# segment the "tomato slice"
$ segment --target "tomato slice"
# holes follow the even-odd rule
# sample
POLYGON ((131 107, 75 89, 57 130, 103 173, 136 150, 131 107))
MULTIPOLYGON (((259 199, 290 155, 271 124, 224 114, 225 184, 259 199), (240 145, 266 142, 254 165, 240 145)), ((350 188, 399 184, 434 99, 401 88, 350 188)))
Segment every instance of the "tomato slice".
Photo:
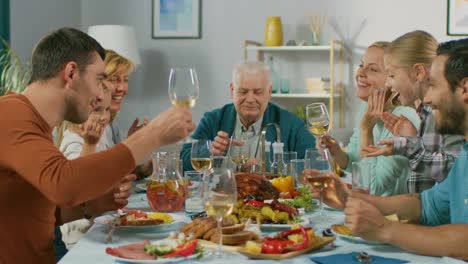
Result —
POLYGON ((187 257, 194 254, 195 251, 197 246, 198 240, 193 240, 177 246, 174 250, 174 251, 164 256, 165 258, 169 258, 179 256, 187 257))

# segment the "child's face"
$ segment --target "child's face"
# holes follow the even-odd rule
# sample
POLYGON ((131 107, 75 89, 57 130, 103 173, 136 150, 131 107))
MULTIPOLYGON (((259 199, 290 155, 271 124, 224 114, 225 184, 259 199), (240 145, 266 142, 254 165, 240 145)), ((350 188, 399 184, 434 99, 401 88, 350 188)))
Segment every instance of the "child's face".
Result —
POLYGON ((90 120, 93 120, 104 126, 105 126, 109 123, 110 119, 110 114, 111 96, 110 92, 106 92, 108 93, 104 93, 104 98, 96 104, 96 106, 91 113, 89 117, 90 120))
POLYGON ((399 93, 398 101, 399 101, 401 105, 408 106, 413 106, 418 97, 416 92, 417 88, 416 81, 413 70, 400 67, 394 62, 392 55, 386 53, 385 58, 385 67, 387 74, 386 87, 391 89, 394 91, 399 93))

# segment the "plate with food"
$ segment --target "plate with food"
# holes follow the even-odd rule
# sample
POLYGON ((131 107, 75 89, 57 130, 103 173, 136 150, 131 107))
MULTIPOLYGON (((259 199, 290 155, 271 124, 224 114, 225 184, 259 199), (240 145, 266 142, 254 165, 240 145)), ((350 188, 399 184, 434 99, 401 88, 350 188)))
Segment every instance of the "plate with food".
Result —
POLYGON ((349 227, 343 224, 333 224, 335 225, 331 225, 331 229, 335 235, 344 239, 359 243, 374 244, 384 244, 383 242, 373 241, 366 240, 360 237, 353 234, 349 227))
POLYGON ((113 248, 108 246, 106 249, 106 253, 112 257, 116 261, 120 263, 170 263, 202 257, 203 255, 203 248, 198 244, 198 240, 184 241, 166 239, 153 242, 147 240, 131 244, 121 246, 113 248))
POLYGON ((246 222, 250 220, 253 224, 259 222, 262 231, 272 231, 286 229, 295 224, 301 224, 305 225, 309 223, 307 219, 303 219, 299 214, 299 210, 275 199, 268 201, 259 201, 250 199, 245 201, 240 200, 235 206, 232 214, 228 216, 234 218, 235 222, 246 222))
POLYGON ((335 237, 324 237, 316 236, 313 229, 297 225, 292 229, 283 231, 271 237, 266 237, 259 243, 251 241, 247 242, 244 247, 239 248, 238 252, 250 258, 257 259, 273 259, 278 260, 290 258, 318 249, 335 240, 335 237))
POLYGON ((126 212, 120 216, 115 214, 111 214, 103 215, 94 219, 95 223, 112 226, 115 225, 122 230, 142 231, 161 232, 168 232, 173 231, 178 229, 185 224, 185 217, 174 214, 171 214, 159 212, 142 212, 144 211, 132 211, 126 212))

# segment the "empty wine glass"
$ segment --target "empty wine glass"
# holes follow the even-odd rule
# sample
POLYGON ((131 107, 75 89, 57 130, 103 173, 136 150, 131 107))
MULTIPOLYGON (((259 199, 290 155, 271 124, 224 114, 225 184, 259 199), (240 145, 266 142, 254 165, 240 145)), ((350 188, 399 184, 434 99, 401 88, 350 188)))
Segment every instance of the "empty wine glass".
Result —
POLYGON ((168 91, 171 102, 174 106, 184 107, 191 108, 194 106, 199 95, 199 84, 197 74, 194 68, 171 68, 169 78, 169 86, 168 91))
POLYGON ((211 168, 211 140, 203 139, 197 139, 199 140, 195 140, 192 142, 191 153, 191 164, 194 169, 199 172, 203 172, 211 168))
POLYGON ((203 178, 203 186, 202 197, 206 212, 209 216, 213 216, 217 219, 218 239, 218 247, 214 254, 216 256, 222 256, 223 252, 222 241, 222 221, 224 217, 232 213, 234 206, 237 201, 237 190, 235 176, 234 172, 227 167, 228 158, 223 156, 212 156, 212 167, 203 178))

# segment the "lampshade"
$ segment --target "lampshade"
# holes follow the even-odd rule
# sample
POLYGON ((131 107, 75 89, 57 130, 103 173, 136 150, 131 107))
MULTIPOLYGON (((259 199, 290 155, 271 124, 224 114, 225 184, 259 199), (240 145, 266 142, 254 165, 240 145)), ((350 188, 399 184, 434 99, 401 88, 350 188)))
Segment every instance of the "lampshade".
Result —
POLYGON ((94 38, 106 49, 110 49, 116 52, 120 55, 130 60, 136 65, 141 64, 141 59, 139 53, 135 35, 134 30, 132 27, 124 25, 96 25, 88 27, 88 34, 94 38))

